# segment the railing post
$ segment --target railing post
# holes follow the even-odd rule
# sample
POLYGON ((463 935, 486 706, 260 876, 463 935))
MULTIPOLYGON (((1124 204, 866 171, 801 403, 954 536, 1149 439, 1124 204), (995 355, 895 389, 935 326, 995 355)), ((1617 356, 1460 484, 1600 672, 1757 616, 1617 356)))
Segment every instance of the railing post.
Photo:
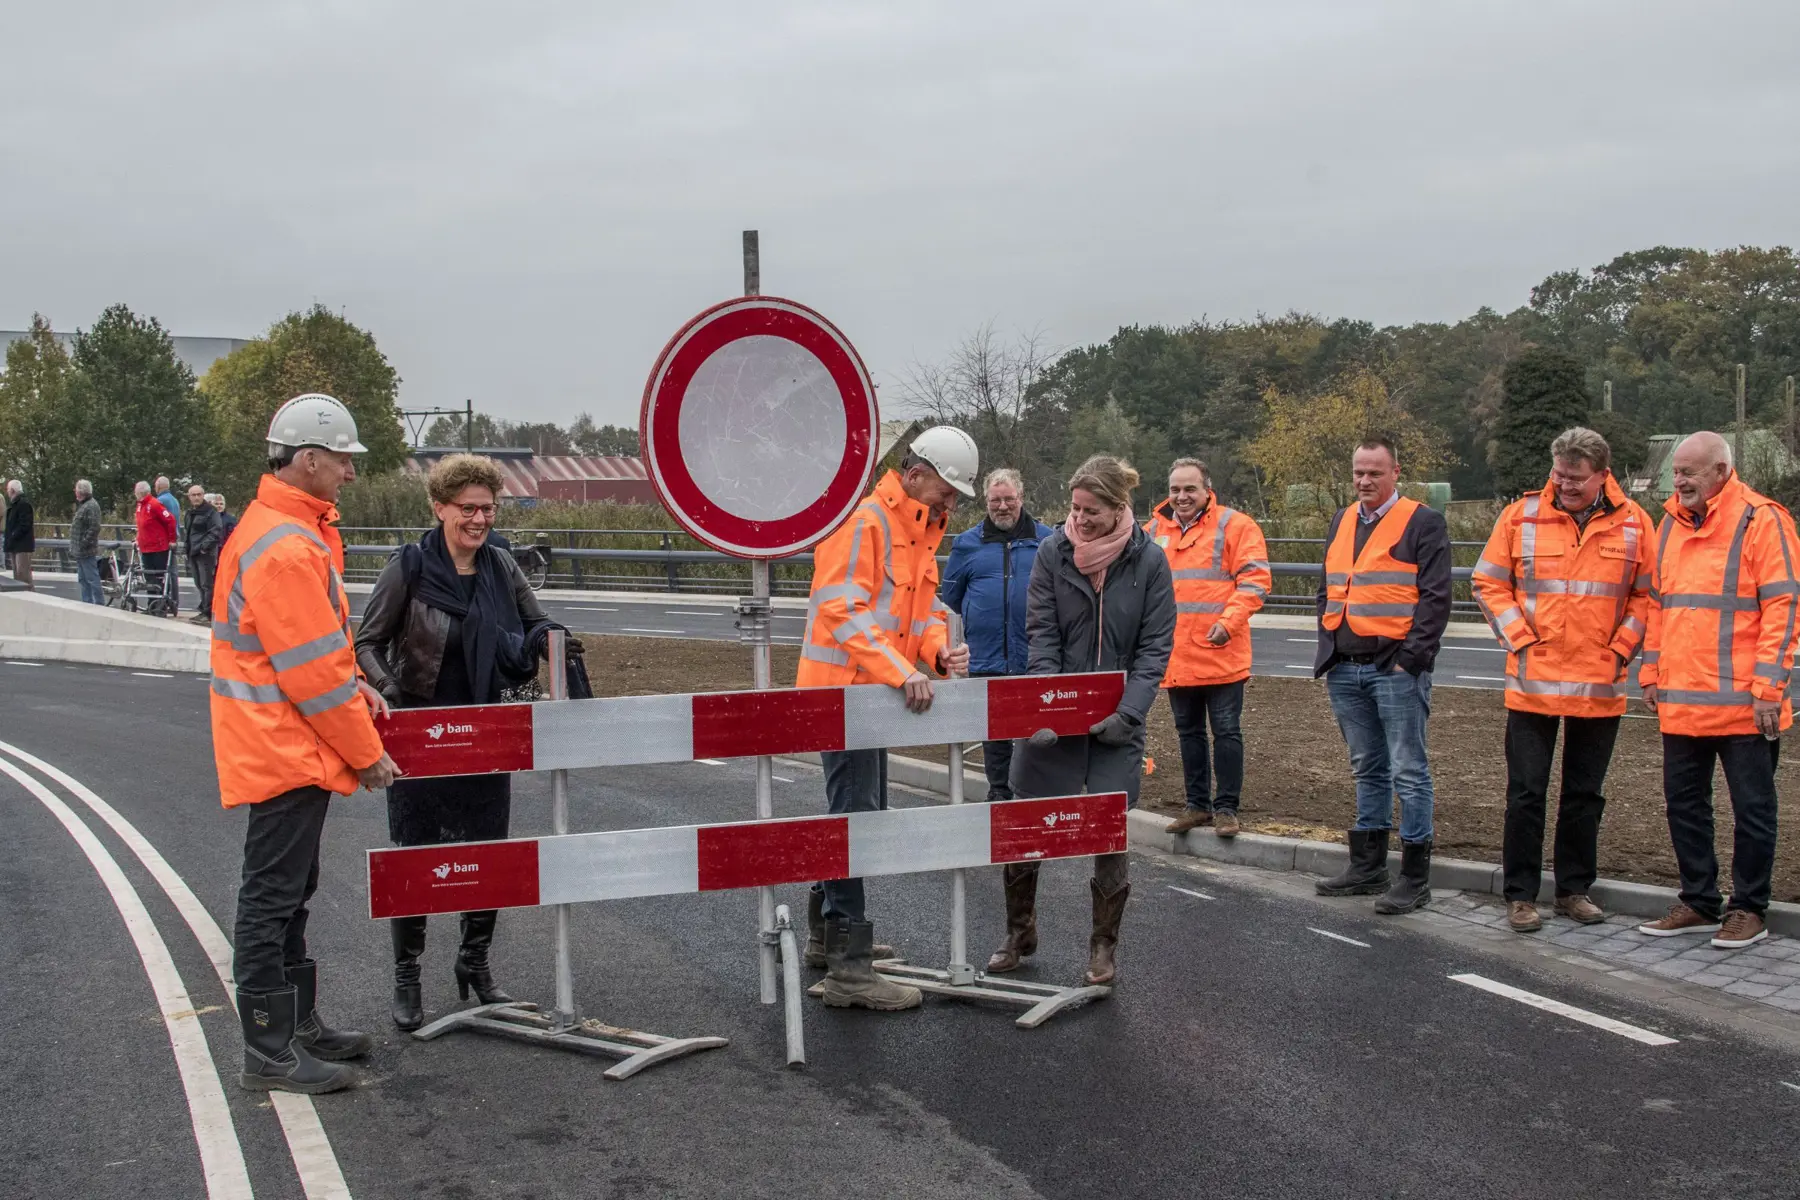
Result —
MULTIPOLYGON (((680 592, 678 569, 674 559, 670 558, 665 560, 668 592, 675 593, 680 592)), ((664 532, 661 537, 661 548, 667 554, 672 551, 672 540, 670 534, 664 532)))

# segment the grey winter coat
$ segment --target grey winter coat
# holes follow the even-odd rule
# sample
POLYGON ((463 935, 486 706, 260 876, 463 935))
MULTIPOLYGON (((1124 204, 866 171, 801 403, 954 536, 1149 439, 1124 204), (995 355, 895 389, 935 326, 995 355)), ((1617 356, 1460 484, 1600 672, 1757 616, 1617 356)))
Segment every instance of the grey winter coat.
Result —
POLYGON ((1135 726, 1135 739, 1126 746, 1106 746, 1090 736, 1064 737, 1048 748, 1017 742, 1012 762, 1011 785, 1020 798, 1121 791, 1137 802, 1146 737, 1144 722, 1160 688, 1174 645, 1176 610, 1170 567, 1161 549, 1138 527, 1106 576, 1100 605, 1088 580, 1076 567, 1071 544, 1059 529, 1040 544, 1028 588, 1029 675, 1123 670, 1128 674, 1119 712, 1135 726))
POLYGON ((102 517, 99 504, 91 496, 78 504, 71 520, 70 531, 71 551, 74 558, 93 558, 98 556, 102 517))

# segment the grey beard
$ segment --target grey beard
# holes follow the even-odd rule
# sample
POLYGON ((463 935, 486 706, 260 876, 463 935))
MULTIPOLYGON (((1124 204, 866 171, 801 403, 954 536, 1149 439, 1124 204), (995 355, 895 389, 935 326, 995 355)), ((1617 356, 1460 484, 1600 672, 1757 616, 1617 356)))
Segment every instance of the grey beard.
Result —
POLYGON ((1004 532, 1009 532, 1016 526, 1018 519, 1016 516, 1003 521, 990 515, 988 519, 996 528, 1004 532))

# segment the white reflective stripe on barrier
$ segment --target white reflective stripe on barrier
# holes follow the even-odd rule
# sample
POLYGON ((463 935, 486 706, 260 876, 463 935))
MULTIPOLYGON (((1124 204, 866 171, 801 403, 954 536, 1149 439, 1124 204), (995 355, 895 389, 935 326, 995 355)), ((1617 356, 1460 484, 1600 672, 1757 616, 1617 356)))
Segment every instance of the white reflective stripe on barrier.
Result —
POLYGON ((878 748, 895 745, 895 731, 904 729, 908 744, 925 746, 986 739, 970 736, 972 730, 985 732, 988 726, 988 691, 985 680, 968 681, 933 681, 934 699, 929 711, 915 715, 906 709, 904 692, 887 686, 858 686, 844 689, 843 748, 847 750, 878 748))
POLYGON ((691 696, 671 695, 561 701, 532 707, 532 770, 546 770, 666 762, 690 761, 694 758, 691 696))

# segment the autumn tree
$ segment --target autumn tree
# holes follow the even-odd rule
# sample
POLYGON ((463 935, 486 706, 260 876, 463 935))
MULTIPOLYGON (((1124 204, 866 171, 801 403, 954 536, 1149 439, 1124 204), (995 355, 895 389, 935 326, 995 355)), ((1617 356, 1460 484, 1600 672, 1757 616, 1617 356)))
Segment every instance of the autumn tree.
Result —
POLYGON ((1246 457, 1261 473, 1272 505, 1285 505, 1289 487, 1299 496, 1311 495, 1318 506, 1342 507, 1352 498, 1351 461, 1357 444, 1373 434, 1385 434, 1397 443, 1404 480, 1419 482, 1438 478, 1451 459, 1443 433, 1394 401, 1382 376, 1367 367, 1351 370, 1320 389, 1307 393, 1289 393, 1272 386, 1264 391, 1266 422, 1261 433, 1246 446, 1246 457))
POLYGON ((56 512, 69 506, 68 494, 86 466, 76 410, 70 402, 73 369, 68 353, 44 316, 34 314, 28 334, 7 346, 5 373, 0 376, 0 478, 20 478, 43 513, 56 512))
POLYGON ((75 334, 69 395, 70 420, 80 463, 79 474, 90 479, 103 508, 125 502, 135 482, 164 474, 176 479, 195 476, 207 468, 216 446, 214 425, 207 407, 197 395, 193 373, 175 353, 172 338, 156 319, 139 317, 123 304, 106 308, 90 330, 75 334))

